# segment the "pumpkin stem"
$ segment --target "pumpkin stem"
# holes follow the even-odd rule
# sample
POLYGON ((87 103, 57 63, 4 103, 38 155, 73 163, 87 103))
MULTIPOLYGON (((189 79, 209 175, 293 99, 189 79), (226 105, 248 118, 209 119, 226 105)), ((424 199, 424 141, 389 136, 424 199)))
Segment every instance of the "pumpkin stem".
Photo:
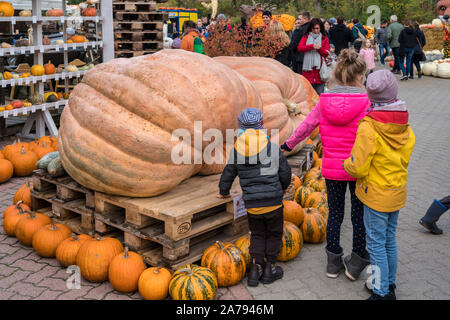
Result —
POLYGON ((94 238, 95 236, 95 240, 100 241, 102 240, 102 238, 99 234, 95 234, 94 238))
POLYGON ((23 200, 19 200, 16 204, 17 207, 20 207, 20 204, 23 203, 23 200))
POLYGON ((79 239, 77 235, 77 234, 72 232, 69 236, 73 238, 74 241, 78 241, 79 239))
POLYGON ((50 229, 49 230, 53 231, 58 230, 58 228, 53 220, 51 223, 50 229))
POLYGON ((158 274, 161 272, 159 272, 161 268, 162 267, 156 267, 154 270, 154 274, 158 274))
POLYGON ((128 253, 129 249, 127 246, 125 246, 124 251, 124 256, 123 256, 125 259, 129 257, 128 253))
POLYGON ((186 272, 188 276, 192 276, 193 274, 192 270, 188 268, 183 268, 177 271, 181 273, 184 272, 186 272))
POLYGON ((217 241, 216 242, 221 250, 225 249, 224 245, 221 243, 223 242, 217 241))
POLYGON ((22 155, 26 154, 24 146, 22 146, 21 149, 21 153, 22 155))
POLYGON ((29 214, 31 218, 35 218, 36 217, 35 213, 28 210, 25 210, 24 213, 28 213, 29 214))

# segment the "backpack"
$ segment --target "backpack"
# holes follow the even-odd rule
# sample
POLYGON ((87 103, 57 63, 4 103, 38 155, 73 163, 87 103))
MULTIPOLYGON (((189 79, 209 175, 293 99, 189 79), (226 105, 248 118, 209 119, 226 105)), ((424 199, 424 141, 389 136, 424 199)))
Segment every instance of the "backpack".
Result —
POLYGON ((203 42, 200 37, 194 37, 194 52, 202 54, 204 54, 203 43, 203 42))

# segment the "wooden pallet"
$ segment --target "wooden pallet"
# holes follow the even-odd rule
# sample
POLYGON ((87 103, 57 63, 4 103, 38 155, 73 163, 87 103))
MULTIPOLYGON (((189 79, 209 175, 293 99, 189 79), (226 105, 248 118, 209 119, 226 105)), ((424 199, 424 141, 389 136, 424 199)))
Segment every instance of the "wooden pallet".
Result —
POLYGON ((168 16, 167 13, 161 12, 127 12, 117 11, 113 13, 113 16, 114 20, 122 22, 127 21, 140 21, 144 22, 151 21, 160 21, 162 22, 167 19, 168 16))
POLYGON ((159 50, 152 50, 148 51, 116 51, 115 54, 115 58, 129 58, 146 55, 148 54, 152 54, 158 51, 159 50))
POLYGON ((128 12, 150 12, 155 11, 157 10, 157 6, 156 2, 152 1, 148 2, 141 1, 131 2, 127 2, 122 1, 118 2, 114 2, 113 5, 113 10, 115 11, 128 12))
POLYGON ((163 25, 164 25, 163 21, 148 21, 144 22, 140 21, 114 21, 114 31, 129 30, 140 31, 140 30, 144 31, 145 30, 158 30, 162 31, 163 29, 163 25))
POLYGON ((163 42, 160 40, 148 40, 146 41, 133 42, 131 41, 115 41, 115 50, 118 51, 144 51, 159 50, 163 48, 163 42))
POLYGON ((313 160, 313 155, 314 145, 305 145, 297 154, 289 157, 286 159, 291 167, 292 173, 296 175, 301 178, 302 178, 307 171, 311 169, 313 160))
POLYGON ((115 40, 118 41, 132 41, 139 42, 153 40, 157 40, 162 41, 163 35, 162 31, 157 30, 143 31, 136 31, 125 30, 121 31, 115 32, 115 40))

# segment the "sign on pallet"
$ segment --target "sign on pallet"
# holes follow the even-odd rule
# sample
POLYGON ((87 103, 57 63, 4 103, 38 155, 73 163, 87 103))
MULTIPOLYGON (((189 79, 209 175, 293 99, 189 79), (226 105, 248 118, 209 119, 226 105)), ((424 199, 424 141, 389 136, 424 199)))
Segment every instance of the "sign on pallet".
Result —
POLYGON ((247 215, 247 210, 246 210, 244 201, 241 194, 233 199, 234 209, 234 220, 236 220, 239 218, 247 215))

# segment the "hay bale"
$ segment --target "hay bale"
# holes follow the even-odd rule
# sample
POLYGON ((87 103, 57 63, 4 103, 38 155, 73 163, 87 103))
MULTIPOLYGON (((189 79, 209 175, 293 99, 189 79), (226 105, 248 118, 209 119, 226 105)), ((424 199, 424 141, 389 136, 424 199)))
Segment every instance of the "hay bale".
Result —
POLYGON ((436 27, 432 29, 428 28, 422 28, 423 33, 424 32, 426 39, 426 44, 423 49, 425 51, 439 50, 439 51, 443 50, 443 39, 444 35, 442 27, 436 27))

